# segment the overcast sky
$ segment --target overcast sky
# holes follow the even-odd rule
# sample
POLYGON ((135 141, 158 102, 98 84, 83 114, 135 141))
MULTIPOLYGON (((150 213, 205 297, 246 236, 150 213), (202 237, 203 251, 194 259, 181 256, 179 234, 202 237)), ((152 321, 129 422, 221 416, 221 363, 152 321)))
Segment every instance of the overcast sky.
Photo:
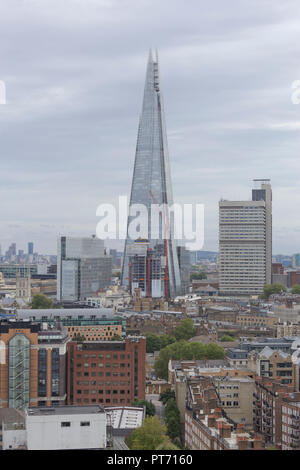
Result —
POLYGON ((1 180, 0 189, 0 243, 4 252, 12 241, 17 242, 17 248, 25 249, 28 241, 35 241, 35 251, 55 254, 57 234, 88 235, 95 233, 97 221, 96 208, 101 202, 115 202, 119 195, 129 194, 133 169, 138 121, 141 108, 149 47, 158 48, 162 90, 164 97, 174 198, 178 202, 196 202, 205 204, 205 249, 218 250, 218 199, 251 199, 252 178, 271 178, 273 190, 273 252, 291 254, 300 251, 300 106, 291 103, 292 83, 300 78, 300 0, 4 0, 0 0, 0 79, 6 83, 7 105, 0 105, 1 180))

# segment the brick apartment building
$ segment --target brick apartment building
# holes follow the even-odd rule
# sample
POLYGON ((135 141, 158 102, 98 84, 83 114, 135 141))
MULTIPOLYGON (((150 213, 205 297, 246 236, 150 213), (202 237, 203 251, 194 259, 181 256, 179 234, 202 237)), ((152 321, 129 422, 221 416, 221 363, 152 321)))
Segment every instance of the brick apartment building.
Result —
POLYGON ((258 375, 264 377, 269 377, 275 379, 283 384, 291 384, 296 391, 296 366, 293 362, 291 354, 278 350, 274 350, 266 346, 261 352, 251 351, 248 355, 248 368, 253 371, 258 375))
POLYGON ((243 424, 235 424, 226 414, 220 406, 219 398, 214 385, 210 377, 200 377, 196 380, 189 380, 188 384, 186 405, 185 418, 185 445, 191 450, 258 450, 262 448, 262 437, 245 431, 243 424))
POLYGON ((300 448, 300 393, 296 393, 282 399, 282 412, 281 435, 281 450, 299 450, 300 448))
POLYGON ((145 399, 145 367, 146 341, 145 337, 137 336, 129 336, 123 341, 109 341, 77 342, 73 341, 68 344, 68 368, 67 403, 79 405, 94 404, 96 403, 104 406, 125 405, 131 404, 136 399, 145 399))
POLYGON ((275 326, 278 321, 278 319, 273 317, 269 317, 265 315, 259 315, 251 314, 241 313, 237 315, 236 320, 236 324, 242 327, 258 327, 275 328, 275 326))
POLYGON ((283 399, 289 396, 289 394, 293 392, 293 388, 292 384, 283 384, 276 380, 266 377, 257 377, 255 381, 255 387, 253 396, 254 412, 254 430, 264 436, 264 440, 266 444, 281 446, 282 432, 282 405, 283 399))

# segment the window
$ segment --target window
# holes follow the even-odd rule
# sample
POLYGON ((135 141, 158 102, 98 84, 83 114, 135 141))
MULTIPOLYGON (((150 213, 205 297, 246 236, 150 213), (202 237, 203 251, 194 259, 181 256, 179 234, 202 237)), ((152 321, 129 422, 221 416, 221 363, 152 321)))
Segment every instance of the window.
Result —
POLYGON ((88 421, 82 421, 81 423, 80 421, 80 426, 90 426, 90 422, 88 421))
POLYGON ((61 422, 61 427, 70 427, 71 425, 71 423, 69 422, 61 422))

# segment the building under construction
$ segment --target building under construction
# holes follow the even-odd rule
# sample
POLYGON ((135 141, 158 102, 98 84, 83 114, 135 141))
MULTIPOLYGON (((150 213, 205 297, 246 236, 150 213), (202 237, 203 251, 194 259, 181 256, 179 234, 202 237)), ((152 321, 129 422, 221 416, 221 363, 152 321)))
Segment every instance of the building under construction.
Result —
POLYGON ((168 274, 166 266, 166 258, 164 254, 164 245, 158 243, 154 248, 150 248, 148 240, 138 239, 133 244, 128 247, 129 263, 129 287, 131 295, 138 289, 142 297, 161 298, 165 296, 165 281, 168 274))

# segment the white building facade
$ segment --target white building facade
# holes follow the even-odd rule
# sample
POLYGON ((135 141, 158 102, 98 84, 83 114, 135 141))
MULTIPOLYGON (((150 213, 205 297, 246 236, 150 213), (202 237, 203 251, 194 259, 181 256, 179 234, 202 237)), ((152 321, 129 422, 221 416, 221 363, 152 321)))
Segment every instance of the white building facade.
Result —
POLYGON ((264 285, 272 282, 271 270, 272 266, 272 200, 271 185, 262 179, 261 188, 252 190, 252 201, 219 201, 219 289, 221 294, 228 295, 260 295, 263 291, 264 285))
POLYGON ((29 408, 26 413, 26 423, 27 445, 27 450, 55 450, 78 449, 106 449, 106 413, 102 407, 90 405, 92 406, 63 406, 52 408, 29 408))

